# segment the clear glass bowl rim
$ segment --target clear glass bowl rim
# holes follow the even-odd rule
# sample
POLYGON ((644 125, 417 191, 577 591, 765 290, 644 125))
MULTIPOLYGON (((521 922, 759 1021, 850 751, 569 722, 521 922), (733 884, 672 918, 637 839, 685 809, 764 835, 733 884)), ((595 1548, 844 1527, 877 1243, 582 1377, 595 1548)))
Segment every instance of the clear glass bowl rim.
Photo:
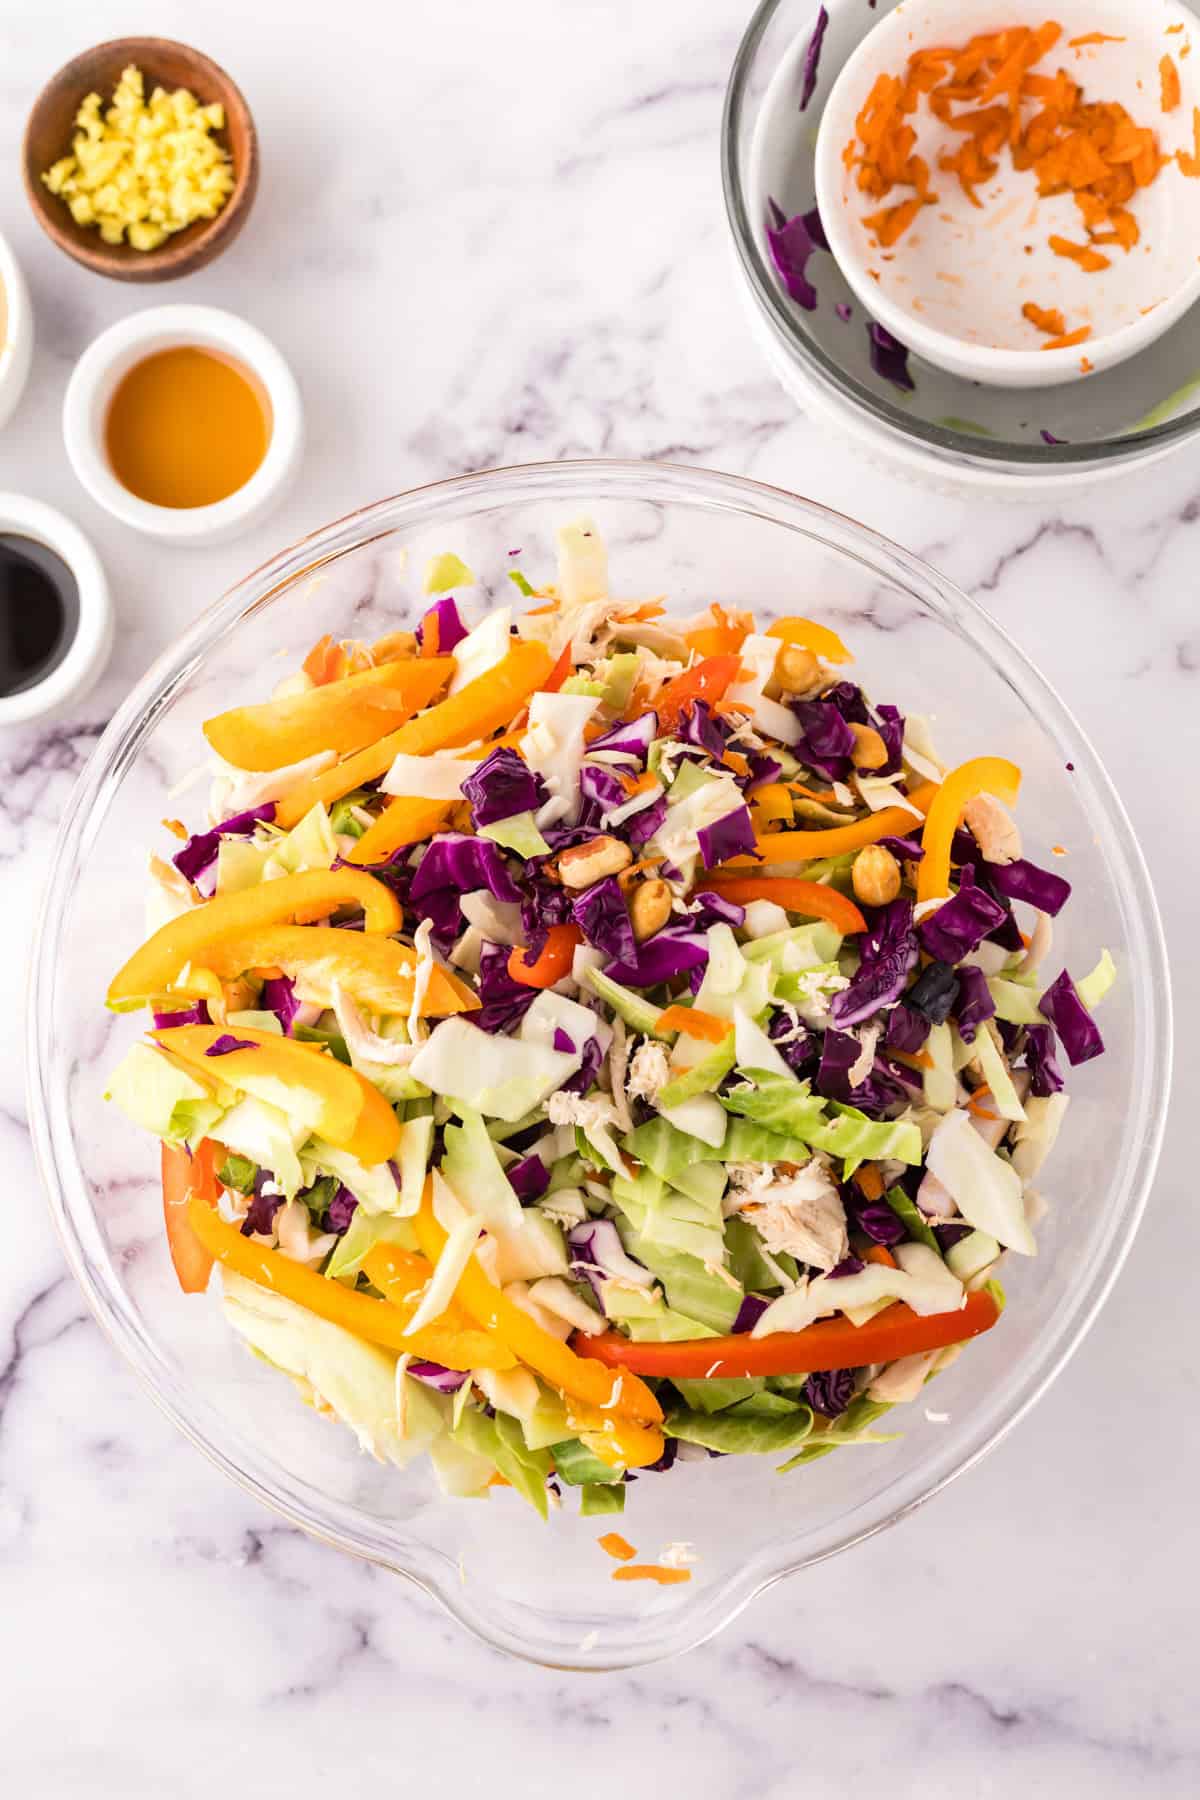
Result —
POLYGON ((739 134, 754 57, 777 12, 790 0, 760 0, 739 44, 727 86, 720 135, 721 172, 726 212, 737 255, 755 300, 786 348, 815 378, 890 431, 919 442, 942 454, 949 452, 972 463, 1022 466, 1031 470, 1058 470, 1135 461, 1145 451, 1160 451, 1200 434, 1200 407, 1178 419, 1141 429, 1107 442, 1048 445, 995 442, 918 419, 847 375, 821 348, 798 331, 792 313, 761 247, 761 232, 749 218, 743 198, 744 179, 739 134))
POLYGON ((1126 814, 1094 750, 1055 692, 987 613, 928 565, 867 527, 807 499, 747 478, 670 464, 591 459, 504 467, 421 485, 358 510, 308 535, 258 567, 217 601, 155 661, 113 717, 77 782, 62 816, 32 955, 26 1026, 29 1113, 36 1158, 66 1259, 103 1331, 184 1435, 244 1490, 312 1536, 410 1579, 485 1643, 526 1660, 592 1671, 633 1666, 682 1652, 707 1640, 773 1583, 844 1550, 902 1519, 981 1459, 1019 1421, 1060 1372, 1094 1321, 1130 1248, 1153 1181, 1164 1128, 1172 1058, 1171 1000, 1165 944, 1150 878, 1126 814), (929 1479, 918 1470, 899 1484, 900 1500, 801 1555, 786 1541, 776 1562, 761 1557, 692 1611, 674 1617, 654 1644, 575 1658, 539 1656, 416 1538, 403 1543, 348 1505, 290 1490, 278 1470, 242 1438, 231 1452, 229 1429, 168 1362, 106 1267, 109 1258, 75 1154, 67 1109, 49 1077, 57 947, 66 904, 103 816, 106 798, 130 768, 161 710, 246 616, 326 561, 406 528, 451 518, 465 506, 542 501, 599 505, 606 499, 702 505, 792 529, 904 586, 991 664, 1070 752, 1105 814, 1132 921, 1130 967, 1139 976, 1147 1017, 1144 1061, 1130 1101, 1129 1130, 1142 1149, 1104 1200, 1110 1227, 1079 1274, 1054 1323, 1005 1392, 1004 1405, 966 1434, 959 1453, 929 1479))

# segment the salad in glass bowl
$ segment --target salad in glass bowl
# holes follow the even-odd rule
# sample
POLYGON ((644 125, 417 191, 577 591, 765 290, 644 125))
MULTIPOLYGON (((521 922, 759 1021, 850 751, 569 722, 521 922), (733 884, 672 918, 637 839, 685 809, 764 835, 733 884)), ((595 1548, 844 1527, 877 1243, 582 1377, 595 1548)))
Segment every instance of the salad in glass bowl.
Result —
MULTIPOLYGON (((424 575, 431 603, 415 629, 370 642, 323 638, 268 699, 208 718, 209 816, 192 831, 174 818, 150 860, 149 935, 110 982, 110 1008, 152 1008, 154 1026, 111 1073, 111 1099, 161 1141, 165 1231, 181 1289, 199 1295, 218 1277, 227 1323, 314 1408, 349 1425, 366 1451, 399 1465, 426 1451, 446 1492, 469 1497, 509 1485, 544 1515, 575 1488, 583 1514, 621 1512, 631 1481, 709 1455, 766 1454, 791 1471, 842 1447, 888 1441, 893 1406, 916 1398, 972 1338, 1003 1326, 1002 1260, 1035 1255, 1041 1204, 1035 1183, 1067 1109, 1063 1069, 1103 1052, 1094 1012, 1116 975, 1107 951, 1078 979, 1054 962, 1052 922, 1071 896, 1064 877, 1025 859, 1015 818, 1021 770, 993 754, 944 768, 927 720, 862 691, 840 636, 803 616, 757 622, 716 602, 689 619, 668 614, 660 598, 616 596, 601 535, 586 518, 561 529, 556 579, 513 568, 514 603, 470 619, 474 575, 454 553, 433 557, 424 575)), ((687 1571, 656 1565, 636 1572, 675 1581, 687 1571)))

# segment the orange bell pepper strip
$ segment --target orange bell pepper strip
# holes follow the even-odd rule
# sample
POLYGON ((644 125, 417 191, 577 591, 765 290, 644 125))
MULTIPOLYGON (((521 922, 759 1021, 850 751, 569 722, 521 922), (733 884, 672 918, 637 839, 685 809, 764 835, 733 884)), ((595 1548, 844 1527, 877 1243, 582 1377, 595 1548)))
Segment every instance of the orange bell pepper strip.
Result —
POLYGON ((367 1167, 387 1160, 399 1145, 400 1127, 393 1110, 379 1090, 356 1071, 340 1062, 322 1047, 253 1028, 204 1025, 187 1025, 156 1030, 150 1034, 162 1048, 202 1079, 225 1082, 270 1104, 287 1106, 288 1090, 301 1091, 318 1103, 313 1128, 331 1143, 346 1149, 367 1167), (210 1054, 225 1036, 247 1046, 224 1053, 210 1054))
POLYGON ((729 686, 737 680, 742 665, 738 654, 726 654, 707 658, 665 684, 652 701, 660 735, 667 735, 677 728, 686 712, 699 698, 712 703, 720 700, 729 686))
MULTIPOLYGON (((913 827, 913 814, 899 807, 888 807, 867 817, 842 826, 803 831, 776 831, 756 838, 757 856, 767 863, 801 863, 857 850, 886 836, 907 834, 913 827)), ((925 811, 937 789, 933 784, 923 784, 907 796, 920 810, 925 811)), ((713 873, 742 872, 755 868, 753 858, 746 856, 732 859, 713 873)))
POLYGON ((243 1235, 239 1227, 222 1219, 212 1206, 193 1194, 186 1211, 191 1229, 212 1257, 242 1276, 277 1293, 356 1336, 390 1350, 435 1360, 455 1369, 514 1366, 503 1346, 484 1332, 472 1328, 463 1334, 461 1344, 450 1331, 406 1333, 404 1312, 389 1301, 360 1293, 243 1235), (507 1360, 496 1361, 498 1353, 507 1360))
POLYGON ((867 930, 867 922, 856 904, 837 890, 825 884, 786 876, 724 874, 717 870, 712 877, 706 877, 703 884, 734 903, 743 905, 762 899, 774 901, 788 911, 827 920, 846 936, 867 930))
POLYGON ((542 989, 550 988, 570 972, 575 949, 583 940, 582 933, 578 926, 565 923, 549 927, 546 942, 537 957, 530 962, 528 950, 522 946, 513 948, 508 959, 508 973, 513 980, 526 987, 542 989))
POLYGON ((613 1331, 592 1338, 577 1332, 571 1341, 580 1355, 596 1358, 610 1368, 629 1370, 649 1377, 727 1378, 806 1373, 890 1362, 914 1354, 967 1341, 994 1327, 1001 1309, 987 1288, 968 1294, 964 1308, 945 1313, 920 1317, 901 1301, 893 1304, 859 1327, 843 1316, 820 1321, 798 1332, 779 1332, 756 1339, 749 1334, 672 1343, 636 1343, 613 1331))
MULTIPOLYGON (((416 951, 391 938, 318 926, 275 926, 225 938, 209 946, 186 973, 176 977, 172 992, 213 998, 221 984, 251 970, 280 969, 286 976, 307 980, 322 991, 331 991, 334 980, 356 1001, 379 1014, 407 1013, 412 1006, 416 951)), ((450 971, 434 965, 420 1012, 425 1017, 441 1017, 478 1008, 476 994, 450 971)))
POLYGON ((293 790, 277 806, 275 822, 287 829, 295 824, 318 802, 328 805, 363 784, 384 775, 397 754, 424 755, 473 742, 508 724, 519 709, 544 681, 551 668, 550 655, 541 643, 514 639, 503 661, 461 689, 382 738, 293 790))
POLYGON ((363 909, 365 934, 390 933, 400 930, 403 914, 394 892, 365 872, 342 868, 302 872, 226 895, 217 896, 164 924, 127 962, 110 985, 106 1004, 117 1010, 131 1009, 168 992, 183 967, 204 961, 206 952, 233 938, 265 927, 326 917, 343 906, 363 909))
POLYGON ((1014 764, 998 757, 982 757, 963 763, 944 778, 929 809, 922 836, 923 858, 918 867, 917 882, 918 902, 948 896, 950 889, 950 868, 952 843, 968 802, 985 792, 1010 805, 1015 805, 1019 792, 1022 771, 1014 764))
MULTIPOLYGON (((492 1332, 527 1366, 567 1397, 641 1423, 660 1425, 663 1411, 652 1392, 635 1376, 615 1377, 592 1359, 576 1355, 568 1346, 545 1331, 488 1279, 476 1260, 470 1260, 459 1281, 455 1298, 479 1325, 492 1332)), ((419 1244, 431 1263, 436 1263, 446 1244, 446 1234, 434 1216, 431 1200, 432 1186, 429 1182, 413 1223, 419 1244)))
MULTIPOLYGON (((421 1354, 448 1367, 461 1367, 460 1362, 449 1362, 433 1347, 436 1342, 449 1346, 451 1356, 475 1355, 471 1368, 511 1369, 518 1366, 516 1356, 494 1336, 482 1331, 455 1301, 418 1334, 424 1347, 421 1354)), ((363 1262, 364 1272, 390 1303, 401 1310, 406 1320, 412 1317, 434 1272, 427 1258, 383 1242, 369 1251, 363 1262)))
POLYGON ((186 1212, 189 1200, 193 1193, 210 1206, 215 1204, 219 1190, 217 1171, 224 1157, 223 1147, 211 1140, 203 1139, 191 1154, 181 1145, 163 1144, 161 1150, 161 1173, 165 1226, 169 1252, 180 1287, 186 1293, 205 1292, 215 1259, 193 1231, 186 1212))
POLYGON ((584 1445, 602 1461, 614 1468, 644 1467, 657 1462, 664 1452, 663 1433, 655 1427, 642 1424, 608 1411, 602 1411, 568 1395, 563 1395, 568 1428, 579 1436, 584 1445))
POLYGON ((398 849, 423 842, 445 827, 456 803, 452 801, 433 801, 406 796, 393 798, 383 813, 368 827, 351 852, 349 860, 357 865, 367 867, 383 863, 398 849))
POLYGON ((718 602, 710 606, 711 625, 697 627, 684 634, 684 640, 690 649, 703 658, 740 652, 747 635, 753 630, 753 620, 750 614, 729 614, 718 602))
POLYGON ((394 729, 433 701, 453 672, 452 658, 393 661, 286 698, 229 710, 207 721, 202 728, 207 741, 220 756, 239 769, 262 771, 279 769, 325 750, 344 755, 359 750, 394 729))
POLYGON ((768 627, 766 635, 779 639, 785 643, 806 647, 823 660, 838 664, 853 661, 853 655, 834 631, 816 622, 799 617, 786 617, 776 621, 768 627))
POLYGON ((729 1033, 735 1029, 734 1022, 699 1009, 671 1004, 662 1011, 655 1027, 656 1035, 665 1032, 676 1032, 714 1043, 721 1043, 729 1033))

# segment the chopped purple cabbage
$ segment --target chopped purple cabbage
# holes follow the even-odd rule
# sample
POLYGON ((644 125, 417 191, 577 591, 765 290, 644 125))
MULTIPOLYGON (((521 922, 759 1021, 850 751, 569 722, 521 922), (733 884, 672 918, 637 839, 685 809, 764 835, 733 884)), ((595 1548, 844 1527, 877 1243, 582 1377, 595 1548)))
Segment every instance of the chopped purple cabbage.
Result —
POLYGON ((415 628, 417 643, 423 646, 427 621, 437 620, 437 653, 441 656, 450 654, 469 633, 459 614, 455 600, 450 596, 445 596, 435 601, 427 610, 415 628))
POLYGON ((1027 1026, 1025 1033, 1024 1054, 1031 1081, 1031 1092, 1038 1097, 1046 1097, 1063 1089, 1064 1081, 1056 1059, 1055 1037, 1052 1027, 1048 1024, 1027 1026))
POLYGON ((956 1007, 959 1034, 965 1042, 973 1042, 978 1028, 995 1014, 995 1006, 983 970, 973 965, 963 965, 958 968, 959 990, 956 1007))
POLYGON ((637 946, 624 894, 616 878, 611 875, 588 888, 573 902, 572 915, 587 942, 617 961, 630 961, 637 956, 637 946))
POLYGON ((844 1413, 854 1396, 857 1372, 853 1368, 812 1372, 807 1378, 805 1385, 805 1395, 813 1410, 828 1418, 835 1418, 844 1413))
POLYGON ((867 326, 871 367, 875 373, 902 391, 914 391, 915 384, 908 368, 909 350, 881 324, 872 320, 867 326))
POLYGON ((539 1154, 530 1154, 511 1165, 506 1171, 507 1180, 522 1203, 531 1202, 544 1194, 549 1185, 550 1175, 539 1154))
POLYGON ((1008 900, 1027 902, 1051 916, 1057 916, 1069 898, 1072 890, 1068 881, 1023 859, 1019 859, 1007 864, 984 864, 986 874, 992 886, 1008 900))
POLYGON ((1064 970, 1043 994, 1039 1003, 1039 1010, 1054 1027, 1070 1063, 1075 1066, 1104 1053, 1104 1043, 1098 1027, 1082 1001, 1068 972, 1064 970))
POLYGON ((217 1038, 204 1051, 205 1057, 220 1057, 241 1050, 254 1050, 260 1047, 254 1040, 240 1039, 229 1033, 224 1033, 217 1038))
POLYGON ((275 818, 276 804, 269 802, 229 817, 208 831, 191 836, 181 850, 172 859, 174 865, 189 882, 196 884, 217 860, 222 836, 251 836, 259 822, 269 822, 275 818))
POLYGON ((501 747, 492 751, 463 782, 461 791, 472 807, 473 820, 477 829, 519 814, 538 810, 547 797, 544 783, 511 748, 501 747))
POLYGON ((964 886, 934 912, 923 919, 916 929, 921 948, 936 960, 955 964, 978 948, 988 934, 1005 921, 1006 909, 979 885, 964 886))
POLYGON ((748 807, 742 805, 711 824, 698 830, 697 839, 705 868, 712 868, 741 854, 755 854, 757 847, 753 823, 748 807))
POLYGON ((906 980, 919 959, 917 938, 913 928, 913 906, 911 900, 899 898, 875 912, 868 934, 860 939, 860 966, 847 988, 834 995, 830 1005, 831 1014, 838 1027, 846 1027, 870 1018, 883 1007, 898 1001, 904 992, 906 980))
POLYGON ((799 110, 803 112, 810 103, 817 85, 821 52, 824 38, 829 22, 829 14, 823 3, 819 8, 814 27, 805 52, 803 67, 803 84, 799 110))

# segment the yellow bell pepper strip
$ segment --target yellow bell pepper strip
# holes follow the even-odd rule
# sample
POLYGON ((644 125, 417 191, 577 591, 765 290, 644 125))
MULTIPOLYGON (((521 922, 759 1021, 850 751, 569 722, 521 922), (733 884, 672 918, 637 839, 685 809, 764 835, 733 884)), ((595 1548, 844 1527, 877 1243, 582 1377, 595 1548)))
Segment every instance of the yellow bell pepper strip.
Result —
POLYGON ((717 870, 702 878, 698 885, 715 891, 736 904, 746 905, 759 899, 772 900, 789 911, 827 920, 846 936, 865 931, 866 921, 855 903, 837 890, 823 883, 770 874, 723 875, 717 870))
MULTIPOLYGON (((455 1297, 472 1317, 511 1349, 517 1358, 562 1393, 591 1406, 648 1424, 662 1424, 662 1409, 653 1394, 638 1378, 619 1380, 595 1362, 583 1358, 541 1328, 490 1281, 475 1260, 470 1261, 459 1282, 455 1297)), ((437 1261, 446 1243, 446 1234, 434 1216, 431 1200, 432 1184, 428 1182, 420 1207, 412 1222, 421 1248, 432 1263, 437 1261)))
POLYGON ((399 1145, 400 1129, 396 1115, 382 1094, 366 1079, 319 1046, 252 1028, 203 1025, 186 1025, 152 1031, 153 1039, 202 1079, 219 1080, 274 1105, 286 1104, 287 1090, 300 1090, 317 1102, 319 1109, 313 1128, 330 1143, 346 1149, 367 1167, 387 1160, 399 1145), (221 1053, 220 1042, 232 1038, 245 1047, 221 1053))
POLYGON ((798 617, 785 617, 774 622, 768 629, 766 635, 779 639, 785 643, 805 647, 824 660, 833 663, 845 663, 853 660, 853 656, 836 633, 814 621, 798 617))
POLYGON ((327 917, 341 907, 361 907, 366 933, 393 933, 402 925, 402 911, 393 891, 365 872, 342 868, 298 873, 213 899, 167 922, 129 959, 110 985, 106 1004, 117 1010, 128 1010, 167 993, 183 967, 204 960, 209 948, 264 927, 327 917))
POLYGON ((318 802, 328 805, 364 783, 384 775, 397 754, 423 755, 473 742, 508 724, 550 671, 552 661, 544 645, 534 641, 514 640, 503 661, 452 695, 384 737, 293 790, 277 806, 275 822, 289 830, 318 802))
POLYGON ((186 1293, 204 1292, 208 1286, 214 1259, 192 1230, 187 1214, 188 1201, 193 1193, 209 1204, 215 1204, 219 1190, 217 1172, 224 1158, 224 1149, 212 1140, 203 1139, 191 1154, 185 1146, 163 1143, 161 1150, 161 1175, 166 1235, 172 1263, 181 1289, 186 1293))
MULTIPOLYGON (((335 981, 358 1002, 378 1014, 407 1013, 412 1006, 416 951, 391 938, 328 927, 279 925, 219 940, 202 951, 188 972, 177 977, 172 992, 204 997, 212 994, 216 985, 252 970, 279 969, 293 979, 299 978, 323 993, 330 993, 335 981)), ((441 1017, 478 1008, 479 998, 450 971, 434 965, 421 1006, 421 1017, 441 1017)))
POLYGON ((664 1452, 663 1433, 655 1427, 635 1422, 612 1411, 602 1411, 564 1393, 563 1398, 568 1428, 578 1434, 585 1446, 602 1461, 614 1468, 638 1468, 657 1462, 664 1452))
MULTIPOLYGON (((889 807, 843 826, 803 831, 776 831, 755 838, 759 864, 751 856, 741 856, 719 866, 717 873, 751 870, 765 862, 801 863, 857 850, 888 835, 907 835, 915 824, 912 813, 899 807, 889 807)), ((926 811, 937 789, 933 784, 924 784, 907 796, 922 812, 926 811)))
POLYGON ((451 657, 387 663, 287 698, 230 710, 205 722, 204 735, 216 753, 238 769, 266 771, 282 768, 325 750, 345 755, 366 747, 430 704, 454 671, 451 657))
MULTIPOLYGON (((431 1347, 436 1341, 448 1345, 455 1357, 470 1353, 475 1358, 468 1367, 506 1370, 518 1366, 514 1354, 494 1336, 480 1330, 457 1303, 452 1302, 438 1318, 416 1335, 427 1346, 422 1353, 430 1360, 443 1362, 448 1367, 462 1368, 461 1362, 450 1362, 431 1347)), ((377 1245, 364 1258, 363 1268, 369 1279, 403 1315, 407 1322, 415 1312, 433 1272, 431 1264, 423 1257, 386 1243, 377 1245)))
POLYGON ((606 1366, 669 1379, 738 1378, 827 1371, 885 1362, 966 1341, 991 1329, 1000 1317, 1000 1305, 987 1288, 968 1294, 963 1308, 934 1315, 918 1315, 898 1301, 857 1327, 844 1315, 822 1320, 797 1332, 779 1332, 756 1338, 749 1333, 670 1343, 636 1343, 614 1331, 591 1337, 577 1332, 571 1340, 582 1356, 597 1358, 606 1366))
POLYGON ((389 1301, 360 1293, 243 1235, 238 1226, 224 1221, 211 1206, 194 1194, 188 1202, 188 1221, 197 1238, 216 1260, 248 1279, 279 1294, 311 1312, 374 1344, 461 1370, 495 1365, 486 1360, 498 1347, 485 1333, 472 1329, 459 1347, 452 1331, 405 1333, 403 1313, 389 1301))
POLYGON ((776 825, 790 826, 795 818, 791 794, 787 786, 782 783, 767 783, 752 794, 750 798, 751 815, 756 831, 760 833, 776 825))
POLYGON ((996 756, 971 759, 945 776, 928 811, 922 837, 923 859, 918 866, 917 885, 918 902, 941 898, 949 894, 951 853, 953 839, 968 803, 980 794, 989 793, 1009 806, 1015 804, 1020 789, 1021 771, 1015 764, 996 756))

